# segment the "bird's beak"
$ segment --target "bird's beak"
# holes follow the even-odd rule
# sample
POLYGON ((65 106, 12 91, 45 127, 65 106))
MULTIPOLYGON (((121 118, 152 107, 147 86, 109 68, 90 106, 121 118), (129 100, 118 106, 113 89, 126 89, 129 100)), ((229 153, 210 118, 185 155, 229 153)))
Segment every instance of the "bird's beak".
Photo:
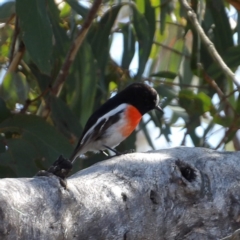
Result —
POLYGON ((161 107, 159 106, 155 106, 155 110, 157 110, 163 114, 164 113, 161 107))

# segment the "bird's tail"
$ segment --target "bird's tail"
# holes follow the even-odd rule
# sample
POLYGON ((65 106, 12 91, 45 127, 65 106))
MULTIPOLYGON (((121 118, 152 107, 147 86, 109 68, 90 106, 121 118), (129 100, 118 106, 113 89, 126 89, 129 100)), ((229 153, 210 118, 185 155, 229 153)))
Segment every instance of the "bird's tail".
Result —
POLYGON ((75 161, 81 153, 79 153, 79 149, 75 148, 72 154, 69 159, 69 162, 70 160, 73 165, 75 161))

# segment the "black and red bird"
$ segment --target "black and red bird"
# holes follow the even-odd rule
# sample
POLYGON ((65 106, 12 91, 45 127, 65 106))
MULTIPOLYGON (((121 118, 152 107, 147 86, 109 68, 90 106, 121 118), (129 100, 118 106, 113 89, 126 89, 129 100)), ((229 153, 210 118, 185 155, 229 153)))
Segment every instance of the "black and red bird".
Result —
POLYGON ((144 114, 151 110, 155 109, 161 112, 163 112, 159 105, 159 97, 156 90, 145 84, 141 83, 133 83, 108 100, 97 110, 91 115, 87 122, 80 139, 74 151, 69 160, 73 163, 77 157, 89 151, 102 151, 108 149, 114 151, 112 148, 116 147, 118 145, 130 135, 136 127, 144 114))

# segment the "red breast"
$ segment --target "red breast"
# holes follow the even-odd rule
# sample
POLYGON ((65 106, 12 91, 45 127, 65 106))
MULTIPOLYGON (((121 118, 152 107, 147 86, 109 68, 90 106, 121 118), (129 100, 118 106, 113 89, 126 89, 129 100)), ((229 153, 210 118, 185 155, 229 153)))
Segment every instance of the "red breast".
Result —
POLYGON ((142 117, 142 115, 138 110, 138 109, 131 105, 128 105, 126 109, 124 113, 125 113, 125 119, 127 124, 121 129, 122 133, 122 134, 124 137, 128 137, 133 131, 136 127, 140 121, 142 117))

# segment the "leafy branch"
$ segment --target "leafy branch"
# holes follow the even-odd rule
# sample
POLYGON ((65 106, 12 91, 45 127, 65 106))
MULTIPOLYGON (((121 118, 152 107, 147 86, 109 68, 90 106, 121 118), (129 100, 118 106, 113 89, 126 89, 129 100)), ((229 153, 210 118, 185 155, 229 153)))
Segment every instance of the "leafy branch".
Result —
POLYGON ((222 58, 217 51, 214 45, 207 36, 198 21, 196 13, 194 11, 189 5, 187 1, 188 0, 182 0, 180 1, 182 5, 187 12, 187 15, 190 21, 195 29, 198 33, 203 43, 214 60, 222 70, 226 76, 227 77, 231 79, 237 87, 239 90, 240 88, 240 86, 238 82, 235 77, 235 75, 232 71, 226 64, 223 60, 222 58))
POLYGON ((69 70, 74 60, 79 49, 82 44, 85 37, 89 30, 91 25, 102 2, 102 0, 95 0, 83 24, 81 29, 78 34, 78 35, 72 44, 67 55, 60 71, 53 86, 52 91, 53 95, 57 95, 59 94, 61 90, 61 86, 64 82, 69 72, 69 70))

